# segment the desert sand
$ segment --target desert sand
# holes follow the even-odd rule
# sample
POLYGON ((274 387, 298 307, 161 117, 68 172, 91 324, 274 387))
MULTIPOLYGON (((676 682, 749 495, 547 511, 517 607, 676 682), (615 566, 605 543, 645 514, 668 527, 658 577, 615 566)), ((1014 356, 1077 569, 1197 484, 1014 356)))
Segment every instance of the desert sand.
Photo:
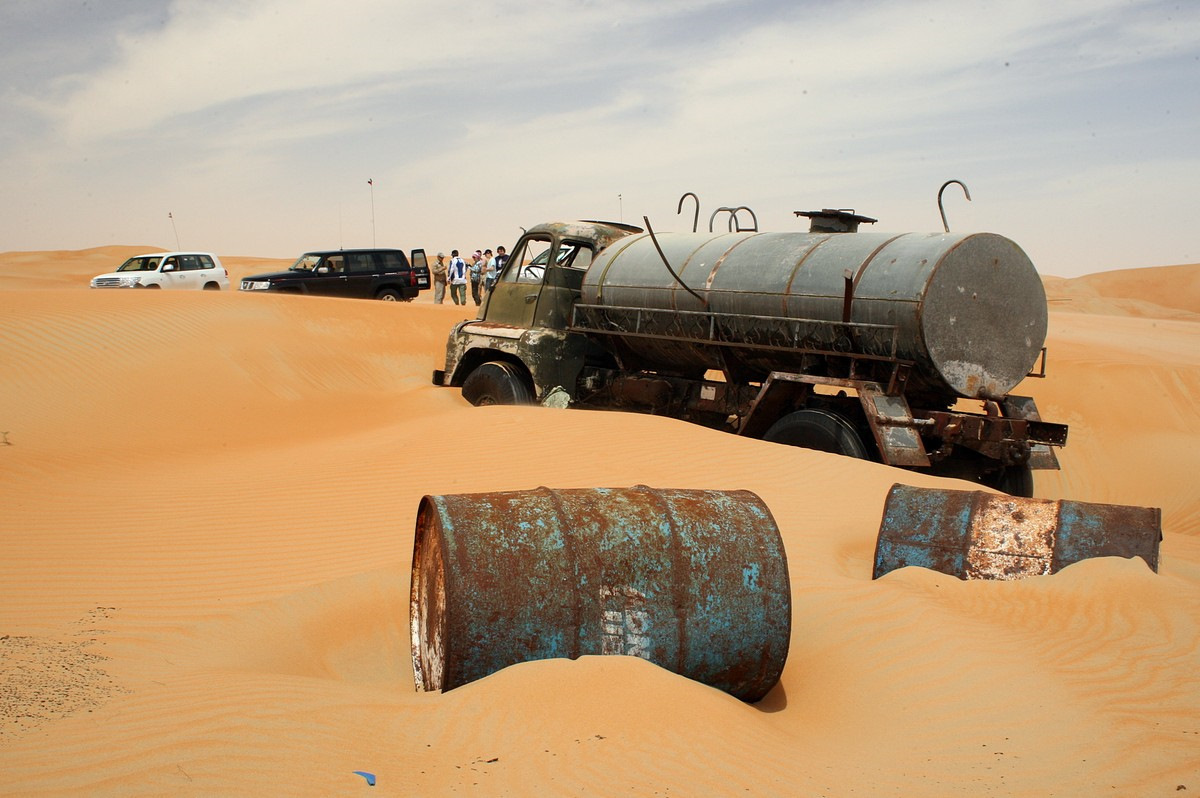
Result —
MULTIPOLYGON (((1046 419, 1071 425, 1059 473, 1037 472, 1037 496, 1162 507, 1164 536, 1157 575, 1140 560, 1096 558, 1020 582, 965 581, 913 567, 870 580, 883 502, 893 482, 960 489, 967 485, 846 458, 748 440, 660 417, 528 407, 472 408, 454 391, 429 384, 451 325, 476 309, 433 305, 428 294, 411 304, 223 293, 90 291, 86 280, 149 246, 0 255, 0 792, 6 795, 953 796, 1177 796, 1200 791, 1200 265, 1046 279, 1051 309, 1047 379, 1025 381, 1046 419), (630 656, 522 663, 445 694, 415 692, 409 643, 408 590, 416 508, 425 494, 635 485, 754 490, 770 507, 787 546, 793 607, 790 653, 781 683, 754 706, 630 656)), ((227 257, 232 280, 288 262, 227 257)))

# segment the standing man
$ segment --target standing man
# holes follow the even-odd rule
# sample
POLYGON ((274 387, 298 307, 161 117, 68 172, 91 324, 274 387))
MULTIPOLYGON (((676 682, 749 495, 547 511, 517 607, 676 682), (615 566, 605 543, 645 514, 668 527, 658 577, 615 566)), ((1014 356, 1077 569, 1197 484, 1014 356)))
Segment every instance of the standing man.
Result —
POLYGON ((501 245, 496 248, 495 262, 497 276, 502 270, 504 265, 508 259, 505 247, 501 245))
POLYGON ((497 275, 495 265, 495 261, 492 255, 492 251, 490 248, 483 251, 483 287, 485 295, 491 291, 496 281, 497 275))
POLYGON ((431 270, 434 278, 434 304, 443 304, 447 283, 447 268, 444 253, 440 252, 437 255, 437 261, 431 270))
POLYGON ((467 267, 465 261, 459 256, 457 248, 452 253, 448 268, 448 279, 452 300, 455 305, 466 305, 467 267))
POLYGON ((486 274, 491 282, 487 285, 489 292, 496 283, 506 261, 508 257, 503 246, 498 246, 496 250, 496 255, 489 261, 486 274))
POLYGON ((482 299, 480 291, 482 279, 482 255, 481 251, 477 250, 472 254, 472 261, 469 268, 472 298, 476 306, 481 305, 482 299))

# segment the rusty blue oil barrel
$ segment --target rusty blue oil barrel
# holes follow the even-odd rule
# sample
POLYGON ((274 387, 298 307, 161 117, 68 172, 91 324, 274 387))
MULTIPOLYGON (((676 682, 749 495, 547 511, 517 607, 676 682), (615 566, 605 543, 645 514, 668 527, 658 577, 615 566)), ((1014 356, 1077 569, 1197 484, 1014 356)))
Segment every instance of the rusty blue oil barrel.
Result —
POLYGON ((414 673, 418 690, 450 690, 516 663, 547 658, 610 654, 634 655, 752 703, 763 697, 778 681, 787 655, 790 632, 790 587, 783 543, 771 512, 757 495, 746 491, 633 488, 566 489, 424 496, 417 512, 413 560, 410 616, 414 673))
POLYGON ((1011 580, 1054 573, 1079 560, 1103 556, 1140 557, 1157 573, 1162 511, 1157 508, 1057 500, 1023 498, 980 491, 929 489, 897 484, 889 490, 877 541, 873 579, 907 565, 924 567, 964 579, 1011 580))

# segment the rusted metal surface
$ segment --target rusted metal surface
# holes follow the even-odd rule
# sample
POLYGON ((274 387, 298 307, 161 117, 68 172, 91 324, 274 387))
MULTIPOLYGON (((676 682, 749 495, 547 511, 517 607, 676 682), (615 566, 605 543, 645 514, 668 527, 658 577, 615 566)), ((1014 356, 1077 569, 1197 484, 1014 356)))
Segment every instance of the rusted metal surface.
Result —
POLYGON ((777 682, 787 656, 790 632, 790 591, 785 550, 769 509, 754 493, 746 492, 636 488, 551 490, 424 496, 417 513, 410 615, 415 680, 419 690, 450 690, 520 661, 605 654, 635 655, 750 702, 760 700, 777 682))
POLYGON ((1079 560, 1103 556, 1140 557, 1157 573, 1162 511, 1158 508, 1011 497, 984 492, 929 489, 897 484, 890 490, 884 509, 877 543, 873 579, 907 565, 929 568, 964 579, 1010 580, 1054 573, 1079 560))
MULTIPOLYGON (((1000 399, 1024 378, 1041 353, 1048 320, 1043 284, 1025 253, 1012 241, 996 234, 776 233, 736 233, 714 234, 662 233, 653 242, 648 235, 633 235, 600 253, 583 280, 581 305, 606 307, 621 328, 630 330, 628 309, 648 310, 642 335, 629 334, 623 343, 650 363, 677 363, 722 369, 710 332, 684 317, 688 312, 728 320, 719 337, 724 343, 797 347, 786 327, 774 333, 766 319, 804 320, 808 347, 893 356, 916 363, 915 377, 932 390, 969 398, 1000 399), (898 352, 878 351, 871 339, 858 340, 858 333, 874 325, 896 330, 898 352), (846 272, 852 274, 854 339, 845 340, 846 272), (691 337, 694 326, 696 342, 666 342, 644 336, 661 334, 691 337), (656 244, 673 266, 686 290, 663 268, 656 244), (733 326, 736 319, 755 319, 743 327, 733 326)), ((805 370, 803 361, 788 362, 777 350, 759 352, 749 347, 719 352, 726 359, 735 355, 748 371, 805 370)))

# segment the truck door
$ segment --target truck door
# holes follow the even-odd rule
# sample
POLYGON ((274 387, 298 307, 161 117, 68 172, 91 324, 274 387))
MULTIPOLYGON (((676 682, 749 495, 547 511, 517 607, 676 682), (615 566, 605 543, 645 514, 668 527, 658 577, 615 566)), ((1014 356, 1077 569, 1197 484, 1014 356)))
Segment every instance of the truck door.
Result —
POLYGON ((591 246, 582 242, 562 240, 552 261, 546 270, 541 293, 534 314, 534 326, 556 329, 566 329, 570 322, 571 309, 580 295, 584 275, 593 258, 591 246))
POLYGON ((526 328, 533 327, 534 317, 554 240, 549 234, 533 234, 521 239, 498 277, 498 281, 488 296, 481 316, 484 320, 526 328))

